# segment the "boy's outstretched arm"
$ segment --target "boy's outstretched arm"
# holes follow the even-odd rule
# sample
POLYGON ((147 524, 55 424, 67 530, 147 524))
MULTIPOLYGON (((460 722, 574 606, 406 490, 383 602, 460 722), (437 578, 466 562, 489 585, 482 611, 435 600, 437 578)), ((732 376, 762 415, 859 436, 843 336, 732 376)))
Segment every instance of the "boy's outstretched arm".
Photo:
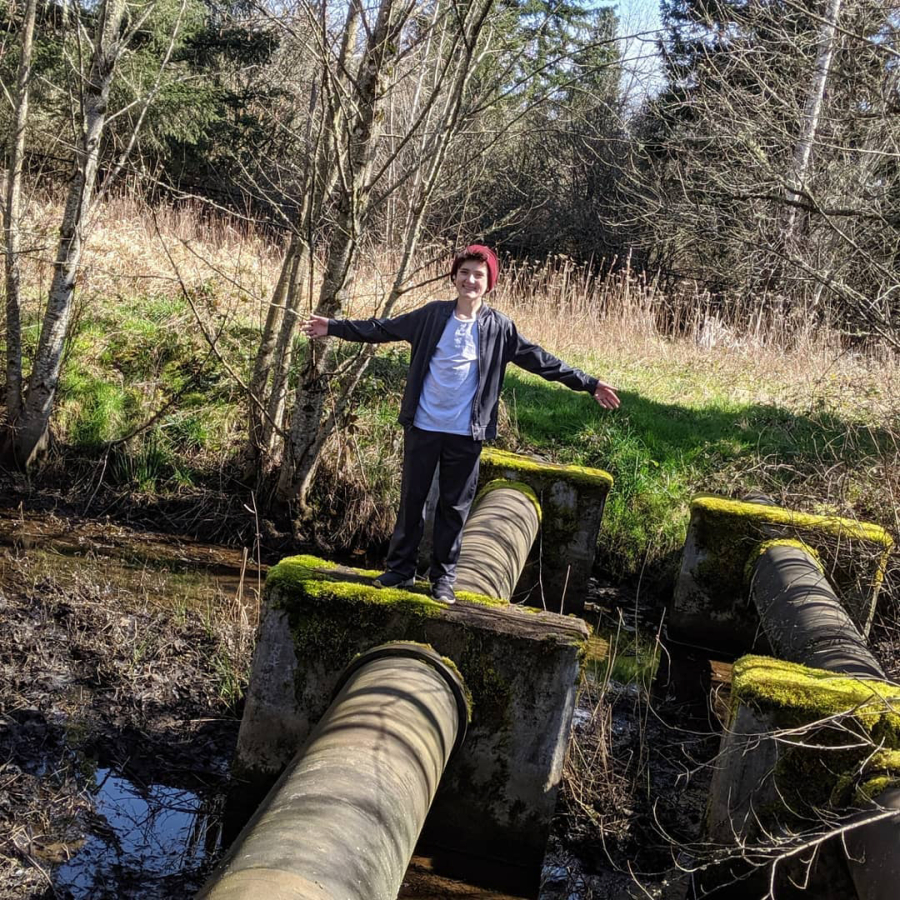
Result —
POLYGON ((621 402, 614 388, 610 385, 575 368, 571 367, 536 344, 524 338, 516 331, 514 335, 514 351, 509 361, 528 371, 551 381, 559 381, 573 390, 588 392, 601 407, 608 409, 617 409, 621 402))
POLYGON ((301 325, 302 332, 311 340, 320 339, 330 335, 349 341, 372 343, 379 343, 403 340, 410 341, 413 337, 420 310, 414 311, 390 318, 373 318, 357 320, 345 319, 334 319, 313 315, 301 325))

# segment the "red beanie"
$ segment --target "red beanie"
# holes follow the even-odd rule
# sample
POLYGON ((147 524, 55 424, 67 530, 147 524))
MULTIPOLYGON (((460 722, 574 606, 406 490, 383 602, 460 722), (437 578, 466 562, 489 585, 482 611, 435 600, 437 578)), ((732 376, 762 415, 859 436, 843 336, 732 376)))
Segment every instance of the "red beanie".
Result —
POLYGON ((462 263, 468 260, 473 260, 486 263, 488 280, 487 291, 492 290, 496 283, 499 271, 499 265, 497 257, 493 250, 486 246, 478 244, 473 244, 468 246, 456 255, 453 261, 450 274, 451 279, 455 279, 456 274, 462 263))

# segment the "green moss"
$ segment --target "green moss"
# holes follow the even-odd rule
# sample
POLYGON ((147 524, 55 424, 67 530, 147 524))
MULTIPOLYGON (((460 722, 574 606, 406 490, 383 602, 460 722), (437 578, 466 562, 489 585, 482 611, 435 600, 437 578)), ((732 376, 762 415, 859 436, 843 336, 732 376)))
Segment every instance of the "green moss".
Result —
POLYGON ((825 574, 818 551, 801 540, 788 538, 782 538, 762 542, 752 551, 745 565, 744 572, 745 584, 751 581, 756 563, 769 549, 780 546, 791 547, 804 551, 813 559, 822 574, 825 574))
POLYGON ((879 750, 865 760, 858 771, 850 773, 839 778, 832 794, 832 805, 836 807, 844 807, 849 805, 866 807, 885 790, 900 787, 900 750, 879 750))
MULTIPOLYGON (((266 580, 266 592, 282 587, 291 590, 300 590, 303 595, 319 600, 338 599, 361 603, 366 602, 381 606, 396 604, 412 604, 415 609, 445 609, 446 605, 433 600, 424 586, 405 589, 378 588, 366 582, 374 579, 381 572, 340 566, 311 555, 299 555, 286 558, 269 570, 266 580)), ((472 592, 457 592, 457 598, 466 602, 493 607, 504 607, 508 605, 505 601, 472 592)))
POLYGON ((886 682, 857 679, 766 657, 749 655, 741 658, 733 665, 732 703, 747 705, 762 711, 771 710, 794 711, 805 723, 843 714, 850 714, 864 724, 870 732, 878 727, 880 733, 895 735, 900 748, 900 687, 886 682))
POLYGON ((732 719, 741 705, 759 713, 778 736, 778 761, 774 773, 780 803, 768 812, 780 822, 803 819, 828 806, 845 806, 864 774, 893 775, 900 772, 900 686, 878 681, 856 679, 769 658, 748 655, 735 662, 732 687, 732 719))
POLYGON ((734 517, 764 525, 781 525, 800 530, 814 532, 840 538, 861 540, 879 545, 889 552, 893 545, 893 539, 881 526, 833 516, 823 516, 793 511, 781 507, 738 501, 710 494, 700 494, 691 501, 691 510, 700 509, 718 519, 723 516, 734 517))
POLYGON ((479 503, 487 494, 499 489, 508 489, 515 490, 521 493, 529 499, 537 512, 539 523, 542 518, 542 512, 540 503, 537 496, 532 488, 522 482, 514 481, 502 478, 498 478, 489 482, 485 486, 479 493, 475 500, 475 504, 479 503))
POLYGON ((874 801, 881 794, 890 789, 900 787, 900 767, 896 767, 894 775, 883 775, 864 781, 857 789, 854 795, 855 802, 859 805, 864 805, 868 802, 874 801))
POLYGON ((649 640, 638 634, 614 628, 610 628, 589 638, 585 644, 585 659, 587 672, 594 681, 602 683, 608 678, 621 684, 637 684, 649 690, 657 672, 661 655, 659 643, 653 639, 649 640))
POLYGON ((491 729, 508 731, 512 691, 510 685, 496 669, 489 649, 486 645, 481 634, 469 633, 460 661, 460 667, 466 674, 466 682, 477 705, 477 718, 483 723, 491 723, 491 729))
POLYGON ((599 489, 605 492, 609 490, 613 483, 613 477, 608 472, 598 469, 574 465, 563 465, 535 460, 521 455, 493 448, 487 448, 482 451, 482 460, 487 464, 521 473, 533 473, 562 479, 588 488, 599 489))

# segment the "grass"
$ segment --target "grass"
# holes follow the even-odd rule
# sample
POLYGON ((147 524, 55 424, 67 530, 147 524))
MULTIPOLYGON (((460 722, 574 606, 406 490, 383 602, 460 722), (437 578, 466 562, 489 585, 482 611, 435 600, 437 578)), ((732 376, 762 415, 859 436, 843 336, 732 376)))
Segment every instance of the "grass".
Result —
MULTIPOLYGON (((540 266, 508 263, 491 303, 514 317, 521 333, 620 389, 624 405, 613 414, 599 409, 586 394, 575 394, 510 368, 503 395, 499 444, 508 449, 537 452, 559 462, 598 466, 615 475, 602 534, 601 563, 612 576, 636 576, 649 567, 669 572, 683 540, 690 495, 703 489, 738 496, 759 489, 796 508, 872 519, 896 534, 900 468, 897 435, 900 366, 885 350, 853 348, 825 322, 800 328, 764 307, 717 306, 713 297, 685 288, 670 294, 628 268, 591 271, 560 257, 540 266)), ((100 214, 90 240, 58 401, 55 433, 69 449, 86 458, 107 458, 104 479, 132 491, 163 494, 214 482, 221 490, 221 474, 240 453, 245 417, 240 390, 211 353, 179 288, 168 254, 232 369, 246 378, 279 261, 278 249, 244 224, 214 223, 190 207, 150 209, 135 201, 116 197, 100 214)), ((385 345, 361 382, 352 417, 328 447, 314 492, 321 511, 315 536, 325 548, 351 549, 376 544, 389 534, 399 488, 400 432, 394 421, 406 373, 403 348, 385 345)), ((372 314, 394 261, 386 254, 371 258, 358 281, 351 314, 372 314)), ((58 208, 49 200, 32 206, 34 237, 49 238, 58 208)), ((26 353, 37 344, 40 291, 31 294, 24 310, 26 353)), ((440 281, 408 293, 406 309, 448 293, 440 281)), ((32 259, 26 268, 26 283, 47 285, 47 261, 32 259)), ((433 265, 423 277, 440 274, 433 265)))
POLYGON ((610 363, 598 355, 579 360, 592 371, 603 373, 613 370, 616 383, 621 385, 622 407, 613 414, 600 410, 587 396, 552 387, 538 378, 514 371, 508 375, 504 395, 512 424, 502 439, 513 449, 535 450, 558 461, 604 468, 616 477, 606 510, 602 554, 606 567, 616 574, 634 574, 646 562, 662 561, 678 551, 683 541, 691 495, 703 489, 738 495, 758 489, 787 504, 813 506, 817 512, 867 515, 882 519, 889 511, 870 475, 882 471, 881 463, 895 452, 892 433, 865 419, 846 417, 832 411, 752 398, 753 372, 742 378, 705 379, 702 359, 694 360, 695 372, 684 366, 672 373, 666 360, 629 366, 626 359, 610 363))

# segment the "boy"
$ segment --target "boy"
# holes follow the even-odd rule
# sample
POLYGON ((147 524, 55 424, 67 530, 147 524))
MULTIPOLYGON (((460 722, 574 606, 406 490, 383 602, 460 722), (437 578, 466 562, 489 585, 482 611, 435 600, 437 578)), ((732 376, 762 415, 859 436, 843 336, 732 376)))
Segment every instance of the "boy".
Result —
POLYGON ((438 462, 440 499, 435 517, 430 575, 432 598, 445 603, 455 603, 454 585, 462 531, 475 494, 482 442, 496 437, 497 411, 506 365, 511 362, 550 381, 560 381, 573 390, 589 392, 604 409, 615 409, 621 403, 613 387, 571 367, 519 335, 512 320, 485 304, 484 298, 496 285, 499 267, 496 255, 487 246, 472 244, 454 258, 449 276, 458 296, 453 301, 434 301, 412 312, 388 319, 336 320, 313 316, 302 327, 311 340, 331 335, 346 340, 375 343, 404 340, 411 344, 410 366, 399 417, 405 431, 400 509, 388 552, 385 572, 374 581, 380 587, 409 587, 414 583, 417 553, 424 529, 424 507, 438 462))

